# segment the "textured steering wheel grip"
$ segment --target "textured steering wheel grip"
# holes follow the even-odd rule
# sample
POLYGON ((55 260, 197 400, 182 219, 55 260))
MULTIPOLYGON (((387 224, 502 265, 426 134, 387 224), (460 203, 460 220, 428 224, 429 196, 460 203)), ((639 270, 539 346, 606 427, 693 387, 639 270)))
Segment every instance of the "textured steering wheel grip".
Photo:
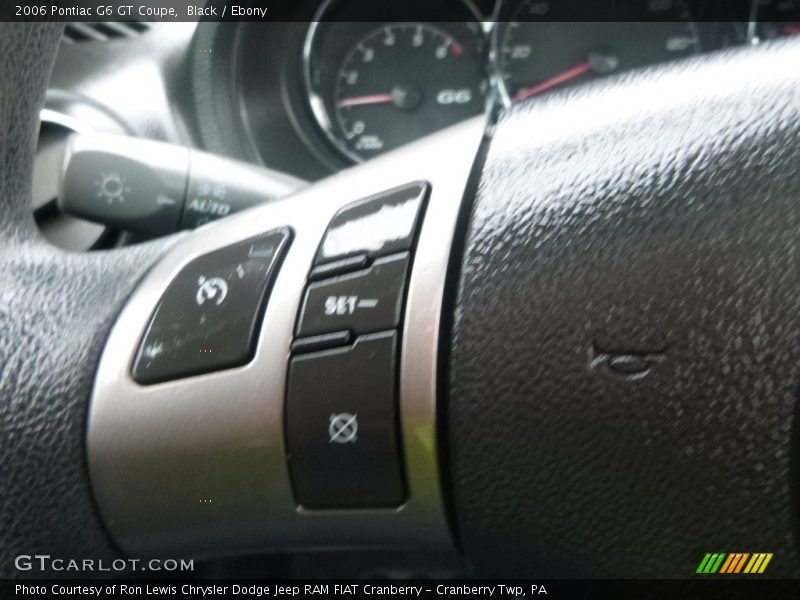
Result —
POLYGON ((549 577, 692 577, 705 552, 774 552, 765 576, 800 577, 797 542, 797 398, 800 369, 800 43, 795 41, 724 53, 598 83, 513 107, 498 123, 488 150, 467 233, 452 327, 447 413, 449 466, 454 506, 464 550, 481 573, 549 577))
MULTIPOLYGON (((774 552, 768 575, 797 576, 795 428, 800 357, 800 117, 800 45, 787 43, 688 63, 563 94, 513 109, 497 126, 476 197, 460 277, 449 364, 448 443, 454 502, 464 548, 478 569, 495 574, 690 577, 705 551, 774 552)), ((136 283, 168 246, 169 241, 109 252, 70 255, 48 246, 36 231, 29 209, 37 117, 61 31, 55 24, 0 24, 1 67, 0 122, 0 440, 0 577, 25 576, 13 568, 16 555, 40 553, 69 558, 110 558, 116 553, 96 511, 87 474, 84 437, 94 371, 109 328, 136 283)))
POLYGON ((0 458, 0 577, 40 576, 39 572, 17 571, 13 560, 20 554, 44 554, 65 558, 111 558, 116 552, 102 524, 92 496, 86 464, 85 434, 88 405, 96 366, 108 332, 118 312, 140 278, 168 246, 169 240, 121 250, 83 254, 66 253, 48 245, 37 231, 32 217, 31 200, 32 171, 39 113, 63 27, 56 24, 0 23, 0 182, 0 458))

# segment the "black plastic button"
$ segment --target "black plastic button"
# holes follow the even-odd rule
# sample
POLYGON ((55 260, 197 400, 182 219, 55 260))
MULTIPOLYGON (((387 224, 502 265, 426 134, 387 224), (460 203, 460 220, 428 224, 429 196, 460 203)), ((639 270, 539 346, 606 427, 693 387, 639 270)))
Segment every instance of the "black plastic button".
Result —
POLYGON ((369 268, 335 278, 309 284, 301 312, 297 336, 310 336, 345 330, 358 334, 385 330, 397 327, 401 318, 403 298, 409 261, 409 253, 401 254, 376 260, 369 268))
POLYGON ((288 230, 283 229, 264 234, 196 258, 186 265, 169 285, 153 315, 133 366, 133 378, 139 383, 150 384, 245 364, 252 358, 257 330, 267 294, 290 235, 288 230))
POLYGON ((350 255, 367 254, 372 257, 390 254, 411 249, 416 233, 422 206, 427 194, 428 186, 425 182, 415 182, 348 205, 337 212, 330 224, 322 241, 315 260, 316 265, 330 261, 339 260, 350 255))
POLYGON ((358 338, 352 347, 302 355, 291 360, 288 381, 287 414, 287 440, 290 470, 297 503, 308 508, 348 508, 397 506, 404 500, 404 487, 397 440, 395 376, 397 336, 393 331, 358 338))

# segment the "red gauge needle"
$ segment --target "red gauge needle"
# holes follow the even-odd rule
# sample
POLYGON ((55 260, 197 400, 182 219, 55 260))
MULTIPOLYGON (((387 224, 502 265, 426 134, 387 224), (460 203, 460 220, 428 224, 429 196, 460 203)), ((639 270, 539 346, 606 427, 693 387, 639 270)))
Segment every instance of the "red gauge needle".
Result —
POLYGON ((355 97, 345 98, 337 102, 337 106, 341 108, 362 105, 390 103, 394 101, 394 95, 390 93, 378 94, 355 97))
POLYGON ((592 65, 588 61, 575 66, 560 74, 546 80, 532 87, 520 90, 513 98, 514 101, 518 102, 556 86, 560 84, 584 74, 588 72, 592 69, 592 65))

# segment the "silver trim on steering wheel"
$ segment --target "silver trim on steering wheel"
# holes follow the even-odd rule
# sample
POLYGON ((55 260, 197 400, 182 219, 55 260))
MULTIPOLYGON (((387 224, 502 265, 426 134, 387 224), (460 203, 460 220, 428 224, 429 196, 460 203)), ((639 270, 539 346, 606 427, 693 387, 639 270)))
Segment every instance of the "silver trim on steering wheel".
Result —
POLYGON ((455 228, 467 182, 484 133, 486 119, 482 115, 304 189, 286 200, 254 208, 204 227, 184 236, 142 282, 115 323, 100 361, 90 409, 88 432, 89 469, 97 500, 108 527, 124 550, 130 553, 173 553, 198 557, 305 548, 379 547, 438 550, 454 548, 443 502, 436 427, 437 363, 445 281, 455 228), (328 223, 339 208, 355 200, 419 179, 432 185, 410 277, 402 336, 399 395, 403 453, 408 489, 407 502, 395 509, 310 511, 298 508, 293 497, 285 455, 284 425, 285 385, 294 326, 312 260, 328 223), (278 274, 264 316, 253 361, 241 367, 149 386, 137 385, 130 376, 131 363, 148 320, 172 278, 195 257, 277 227, 291 227, 295 236, 278 274))

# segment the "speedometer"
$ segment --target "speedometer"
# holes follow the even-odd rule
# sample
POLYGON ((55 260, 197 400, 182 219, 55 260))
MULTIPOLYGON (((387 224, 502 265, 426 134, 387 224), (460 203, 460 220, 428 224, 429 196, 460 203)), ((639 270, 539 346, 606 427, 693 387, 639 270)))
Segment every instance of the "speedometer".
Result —
POLYGON ((502 95, 508 103, 523 100, 550 90, 618 72, 689 55, 699 51, 698 35, 682 0, 639 0, 625 5, 639 12, 625 12, 626 22, 582 20, 583 0, 520 0, 512 10, 509 21, 496 31, 496 56, 502 95))

